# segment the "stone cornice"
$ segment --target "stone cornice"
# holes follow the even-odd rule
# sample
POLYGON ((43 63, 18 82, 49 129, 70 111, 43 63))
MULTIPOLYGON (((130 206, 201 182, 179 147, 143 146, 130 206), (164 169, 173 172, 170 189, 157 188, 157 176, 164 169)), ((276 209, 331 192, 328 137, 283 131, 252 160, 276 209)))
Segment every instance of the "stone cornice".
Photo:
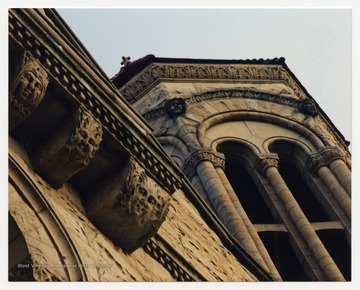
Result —
POLYGON ((199 162, 206 160, 207 160, 213 163, 215 167, 220 167, 224 169, 225 169, 225 159, 224 154, 217 152, 214 151, 210 148, 199 148, 195 150, 194 150, 189 157, 188 156, 183 167, 183 171, 186 176, 190 179, 195 175, 196 175, 196 168, 199 162))
POLYGON ((181 178, 180 174, 174 175, 171 161, 159 150, 152 145, 154 140, 150 140, 144 129, 145 125, 142 127, 133 120, 129 118, 134 114, 115 104, 110 99, 119 99, 122 97, 115 92, 111 92, 105 83, 96 86, 92 77, 96 78, 95 83, 101 82, 96 76, 86 74, 79 66, 74 64, 71 56, 62 49, 60 50, 56 43, 36 28, 37 24, 29 21, 35 21, 24 14, 24 10, 9 10, 9 36, 30 53, 47 72, 49 76, 54 80, 87 111, 123 146, 125 150, 147 169, 159 182, 164 188, 172 193, 175 189, 180 187, 180 182, 181 178))
POLYGON ((324 147, 317 152, 313 154, 309 155, 307 162, 307 167, 312 174, 316 175, 318 170, 320 167, 329 165, 331 162, 337 159, 344 160, 344 157, 341 151, 336 147, 324 147))
POLYGON ((119 90, 123 95, 131 104, 140 98, 143 93, 157 81, 161 79, 184 80, 221 80, 225 81, 230 80, 246 81, 247 82, 251 81, 260 82, 272 81, 286 83, 295 93, 301 99, 306 99, 306 94, 300 87, 283 66, 279 65, 249 64, 173 64, 153 63, 146 68, 119 90))

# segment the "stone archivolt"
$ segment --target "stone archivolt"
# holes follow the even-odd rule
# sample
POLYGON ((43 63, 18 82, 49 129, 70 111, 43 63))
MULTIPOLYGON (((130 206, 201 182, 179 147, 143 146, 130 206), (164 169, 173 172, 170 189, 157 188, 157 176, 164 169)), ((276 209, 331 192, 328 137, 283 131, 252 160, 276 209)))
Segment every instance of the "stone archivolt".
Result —
MULTIPOLYGON (((311 100, 297 100, 293 98, 284 96, 251 90, 235 89, 230 89, 228 90, 218 90, 206 92, 199 94, 194 95, 188 98, 182 99, 177 97, 176 100, 183 100, 187 108, 188 108, 201 102, 211 100, 233 98, 250 99, 270 102, 287 106, 292 107, 297 109, 304 114, 314 117, 317 115, 317 106, 315 102, 311 100), (309 109, 313 107, 313 110, 309 109), (316 113, 313 112, 316 110, 316 113)), ((166 107, 162 107, 147 112, 143 114, 144 118, 148 121, 150 121, 165 115, 166 107)))
POLYGON ((214 152, 211 148, 198 148, 188 157, 182 169, 185 175, 190 179, 195 175, 196 175, 196 168, 199 162, 206 160, 207 160, 213 163, 215 167, 220 167, 224 169, 225 169, 225 158, 223 154, 218 152, 214 152))
POLYGON ((139 98, 141 93, 146 90, 155 82, 159 79, 192 79, 207 80, 211 79, 220 80, 235 79, 244 80, 269 81, 267 80, 286 82, 300 99, 305 99, 306 95, 296 82, 283 67, 276 65, 271 66, 267 65, 229 65, 223 64, 215 65, 191 64, 193 65, 183 64, 166 64, 154 63, 145 70, 120 90, 127 100, 131 103, 135 102, 139 98))

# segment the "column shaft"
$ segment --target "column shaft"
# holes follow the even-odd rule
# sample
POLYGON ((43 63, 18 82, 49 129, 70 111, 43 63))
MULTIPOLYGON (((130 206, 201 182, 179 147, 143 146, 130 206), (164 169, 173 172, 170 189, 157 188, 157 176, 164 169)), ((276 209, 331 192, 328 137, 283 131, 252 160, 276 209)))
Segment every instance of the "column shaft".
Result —
POLYGON ((196 168, 197 173, 200 178, 212 204, 219 218, 223 222, 230 232, 241 243, 251 256, 265 268, 267 267, 260 254, 243 221, 236 210, 214 167, 210 160, 204 160, 199 162, 196 168))
POLYGON ((280 174, 278 170, 275 166, 268 166, 265 170, 265 174, 268 179, 281 200, 285 208, 313 253, 320 266, 323 270, 327 278, 332 281, 346 281, 335 263, 329 254, 314 230, 299 206, 280 174))
POLYGON ((281 281, 281 277, 276 268, 257 232, 248 217, 238 198, 226 176, 223 169, 218 167, 216 170, 229 196, 237 211, 242 219, 250 234, 258 250, 263 258, 264 262, 266 263, 267 267, 271 274, 276 280, 281 281))
POLYGON ((327 166, 321 166, 318 170, 318 175, 322 180, 334 197, 344 211, 348 218, 351 219, 351 201, 349 196, 342 186, 335 177, 327 166))
POLYGON ((351 172, 343 160, 339 159, 335 159, 337 160, 332 161, 329 166, 331 170, 334 174, 340 183, 349 195, 350 197, 351 195, 351 172))

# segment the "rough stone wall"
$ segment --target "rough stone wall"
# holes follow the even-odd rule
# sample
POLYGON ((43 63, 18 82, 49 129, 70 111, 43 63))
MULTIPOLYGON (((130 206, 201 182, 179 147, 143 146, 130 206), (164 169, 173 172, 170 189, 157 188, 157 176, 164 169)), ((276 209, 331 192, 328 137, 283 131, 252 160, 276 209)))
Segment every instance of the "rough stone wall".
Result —
MULTIPOLYGON (((175 281, 167 270, 140 248, 129 255, 117 248, 92 225, 86 217, 79 198, 73 188, 67 184, 57 190, 53 189, 30 169, 25 161, 9 148, 14 157, 41 196, 47 206, 36 212, 26 204, 22 198, 23 194, 11 187, 9 202, 9 209, 25 238, 33 263, 46 265, 62 263, 58 256, 63 255, 63 263, 71 260, 66 254, 53 247, 54 239, 57 246, 67 242, 57 238, 61 233, 49 235, 53 230, 48 229, 51 225, 47 223, 47 219, 41 219, 41 212, 46 215, 52 215, 58 223, 77 257, 77 263, 81 263, 84 267, 85 279, 89 281, 175 281)), ((181 192, 176 192, 172 197, 169 215, 159 231, 160 235, 188 261, 207 279, 211 281, 252 281, 256 280, 234 257, 221 243, 219 239, 208 227, 197 211, 184 196, 181 192)), ((61 268, 49 268, 45 267, 45 273, 39 273, 43 268, 34 269, 34 277, 38 280, 68 280, 61 268)))
POLYGON ((224 247, 219 239, 200 217, 196 209, 179 190, 173 194, 169 213, 167 218, 158 232, 195 268, 209 281, 253 281, 257 279, 240 264, 228 250, 224 247))

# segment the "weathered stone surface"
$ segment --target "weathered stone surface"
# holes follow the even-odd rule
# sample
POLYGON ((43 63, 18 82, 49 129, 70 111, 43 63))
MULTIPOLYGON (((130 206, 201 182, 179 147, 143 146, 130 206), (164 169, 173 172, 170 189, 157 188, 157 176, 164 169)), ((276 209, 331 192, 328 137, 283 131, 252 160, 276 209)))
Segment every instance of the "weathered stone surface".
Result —
POLYGON ((132 252, 143 245, 149 239, 154 235, 165 218, 167 213, 170 201, 170 195, 164 190, 152 179, 148 176, 143 168, 132 158, 130 158, 122 171, 116 172, 106 179, 98 191, 94 192, 89 196, 84 197, 84 201, 87 214, 89 218, 99 229, 102 232, 117 245, 127 252, 132 252))
POLYGON ((257 279, 243 267, 226 248, 222 245, 220 240, 201 218, 198 212, 190 202, 185 197, 181 192, 176 192, 172 195, 172 199, 168 217, 159 230, 159 234, 165 238, 183 257, 189 261, 191 265, 197 269, 204 277, 210 281, 254 281, 257 279))
POLYGON ((53 132, 43 143, 38 145, 32 158, 32 162, 37 172, 55 188, 62 186, 67 180, 89 164, 95 153, 98 149, 102 138, 102 128, 88 112, 80 108, 73 116, 73 120, 69 120, 61 126, 58 130, 53 132))

